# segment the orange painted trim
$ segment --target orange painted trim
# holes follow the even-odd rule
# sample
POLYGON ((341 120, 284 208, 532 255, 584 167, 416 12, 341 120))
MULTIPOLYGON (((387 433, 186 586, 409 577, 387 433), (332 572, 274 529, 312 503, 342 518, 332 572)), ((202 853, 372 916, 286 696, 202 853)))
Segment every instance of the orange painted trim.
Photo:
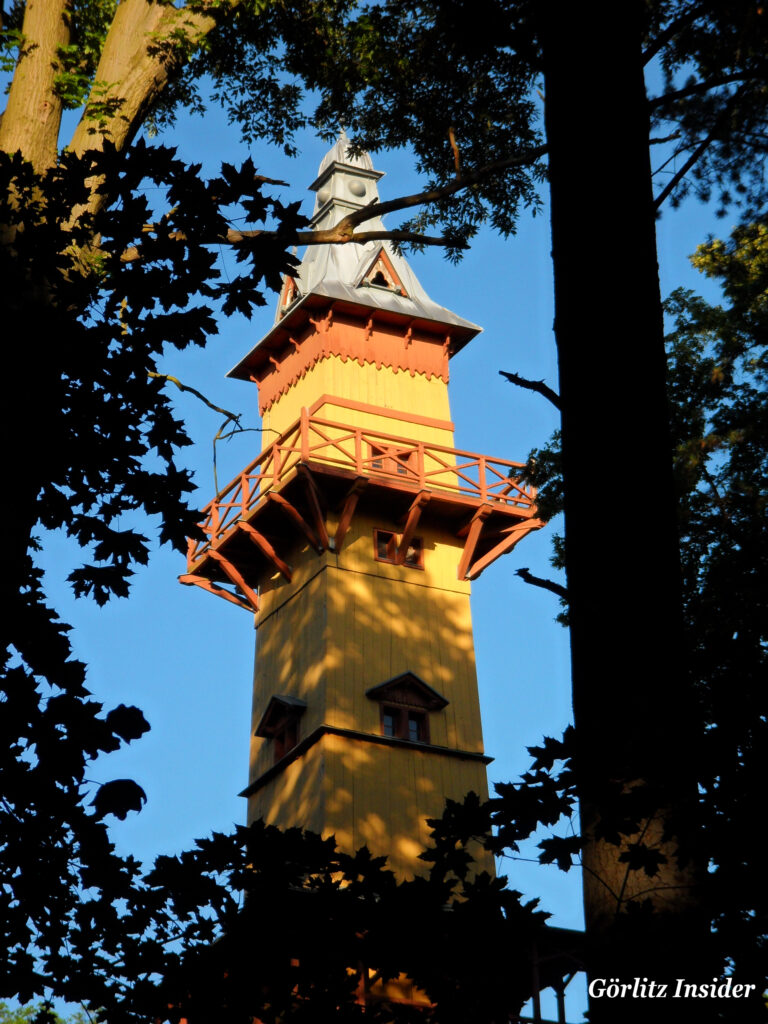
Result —
POLYGON ((395 411, 391 409, 349 399, 324 394, 311 405, 308 410, 310 418, 326 404, 361 412, 415 424, 447 430, 453 432, 455 428, 454 422, 419 415, 415 413, 395 411))
MULTIPOLYGON (((321 478, 332 476, 348 482, 348 488, 362 477, 371 483, 409 496, 410 505, 420 492, 432 491, 432 500, 474 513, 481 507, 519 520, 531 520, 536 516, 535 489, 519 483, 513 475, 523 464, 476 454, 441 445, 388 434, 310 416, 304 408, 300 419, 276 439, 203 509, 201 528, 207 538, 190 541, 187 557, 188 572, 195 574, 211 548, 219 546, 242 521, 250 522, 265 499, 286 486, 297 472, 302 477, 310 505, 308 522, 284 499, 274 498, 302 529, 314 547, 329 548, 323 500, 311 476, 315 473, 321 478), (376 451, 393 448, 408 458, 399 460, 405 472, 390 473, 376 451)), ((469 530, 469 523, 456 534, 463 538, 469 530)))
POLYGON ((324 548, 330 548, 329 538, 324 515, 320 502, 320 496, 310 467, 302 463, 297 467, 297 471, 304 484, 306 494, 314 520, 315 529, 324 548))
POLYGON ((323 552, 324 548, 319 538, 310 525, 296 508, 283 496, 273 491, 271 491, 266 494, 267 499, 274 503, 285 512, 304 534, 308 541, 317 552, 319 554, 323 552))
POLYGON ((405 289, 385 249, 382 247, 371 261, 367 269, 360 280, 369 284, 368 278, 375 276, 374 271, 378 264, 382 263, 386 272, 384 276, 389 276, 396 288, 403 297, 408 297, 405 289))
POLYGON ((247 584, 239 570, 220 552, 214 549, 210 549, 207 553, 210 557, 217 561, 226 575, 242 592, 250 603, 254 612, 258 612, 259 606, 259 601, 258 594, 247 584))
POLYGON ((478 578, 485 569, 502 555, 512 550, 528 533, 541 528, 545 525, 543 520, 533 519, 524 523, 518 524, 505 530, 507 536, 473 564, 466 573, 466 579, 472 581, 478 578))
POLYGON ((378 369, 385 367, 397 372, 423 375, 429 380, 435 377, 449 383, 449 356, 439 339, 421 330, 413 332, 409 345, 403 344, 406 332, 393 325, 370 323, 370 318, 334 317, 310 319, 310 327, 299 340, 299 348, 284 344, 277 353, 269 355, 268 361, 257 377, 260 414, 264 414, 272 405, 321 360, 331 357, 355 361, 362 365, 375 365, 378 369))
POLYGON ((251 606, 223 588, 217 586, 210 580, 204 577, 197 576, 193 574, 183 574, 177 578, 181 584, 188 586, 195 585, 206 591, 224 599, 253 614, 254 610, 251 606))
MULTIPOLYGON (((408 548, 413 540, 417 526, 423 510, 429 502, 431 496, 429 492, 420 492, 411 504, 397 549, 396 559, 397 564, 404 565, 408 548)), ((420 561, 423 567, 423 545, 420 549, 420 561)))
POLYGON ((483 516, 476 514, 473 518, 469 528, 464 546, 457 570, 457 577, 460 581, 465 579, 469 567, 482 531, 484 521, 487 516, 483 516))
POLYGON ((360 477, 355 482, 346 497, 343 509, 333 541, 333 550, 337 555, 340 551, 345 537, 350 525, 359 500, 360 496, 367 486, 369 480, 364 477, 360 477))
POLYGON ((237 524, 239 529, 245 532, 256 546, 283 576, 287 582, 291 582, 292 578, 292 569, 278 555, 273 546, 262 534, 251 525, 241 520, 237 524))

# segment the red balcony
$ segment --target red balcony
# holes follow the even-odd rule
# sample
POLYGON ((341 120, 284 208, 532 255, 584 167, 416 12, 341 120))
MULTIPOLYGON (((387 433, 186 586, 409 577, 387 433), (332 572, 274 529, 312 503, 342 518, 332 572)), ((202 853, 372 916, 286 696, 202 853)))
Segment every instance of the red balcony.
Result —
POLYGON ((197 584, 245 607, 254 608, 256 560, 265 560, 290 579, 290 568, 278 555, 279 540, 287 524, 299 529, 317 550, 339 550, 358 502, 365 493, 365 502, 405 522, 403 537, 411 536, 424 507, 465 540, 458 576, 473 579, 491 562, 529 532, 543 525, 536 517, 535 489, 516 480, 522 464, 323 418, 304 410, 301 418, 267 448, 203 509, 202 538, 189 541, 187 574, 180 581, 197 584), (328 534, 325 512, 330 508, 341 512, 333 537, 328 534), (238 594, 216 587, 215 580, 234 583, 238 594))

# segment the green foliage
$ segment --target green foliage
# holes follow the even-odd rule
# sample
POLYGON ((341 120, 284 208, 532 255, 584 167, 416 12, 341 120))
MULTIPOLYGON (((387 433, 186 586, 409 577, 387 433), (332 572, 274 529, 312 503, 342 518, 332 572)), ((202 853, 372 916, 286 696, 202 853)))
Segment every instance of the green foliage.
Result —
MULTIPOLYGON (((431 876, 398 884, 382 858, 372 858, 365 847, 352 856, 338 851, 333 840, 295 829, 284 831, 258 823, 229 835, 215 834, 178 857, 161 857, 148 874, 134 874, 130 885, 110 890, 111 900, 82 900, 74 907, 78 922, 71 947, 58 958, 59 986, 71 997, 79 989, 100 1000, 97 1018, 116 1022, 161 1019, 197 1021, 258 1019, 263 1022, 328 1020, 398 1022, 425 1021, 437 1024, 489 1024, 523 1004, 530 991, 525 953, 547 917, 504 886, 505 879, 454 874, 442 853, 433 856, 431 876), (374 971, 381 985, 405 972, 436 1005, 418 1012, 390 1000, 383 989, 363 1005, 358 997, 374 971), (77 977, 86 962, 89 978, 77 977), (87 954, 87 941, 96 943, 87 954)), ((8 1014, 7 1024, 39 1024, 35 1006, 8 1014)), ((449 843, 444 832, 444 852, 451 855, 470 841, 455 834, 449 843)), ((462 822, 462 808, 457 807, 454 823, 462 822)))
POLYGON ((22 32, 22 26, 24 10, 24 0, 12 0, 7 11, 3 8, 3 16, 0 28, 0 73, 10 75, 14 70, 20 53, 24 44, 24 36, 22 32))
POLYGON ((85 1013, 78 1011, 64 1019, 51 1008, 49 1004, 41 1002, 11 1008, 6 1002, 0 1002, 0 1024, 87 1024, 88 1019, 85 1013))
POLYGON ((159 539, 183 549, 197 517, 185 504, 191 478, 176 463, 177 450, 190 442, 158 380, 148 376, 169 344, 179 348, 202 344, 216 331, 215 310, 249 312, 294 264, 286 251, 303 221, 294 205, 286 207, 262 193, 263 181, 249 162, 207 182, 167 150, 138 144, 121 157, 111 149, 79 159, 69 154, 42 177, 17 156, 0 155, 0 217, 7 243, 0 248, 0 286, 9 338, 34 338, 34 360, 19 344, 8 346, 5 368, 12 382, 2 407, 4 437, 17 437, 17 427, 34 413, 34 435, 9 447, 5 470, 12 485, 13 530, 22 541, 9 552, 3 579, 2 748, 3 803, 0 818, 0 939, 5 953, 0 972, 0 992, 26 1001, 41 993, 98 1006, 108 1006, 113 979, 100 971, 135 924, 118 907, 138 907, 138 864, 116 856, 103 820, 139 809, 145 795, 131 779, 91 781, 95 759, 140 736, 148 728, 140 711, 122 705, 106 712, 85 687, 85 666, 72 659, 66 626, 47 605, 40 573, 26 544, 38 526, 67 531, 92 557, 69 576, 76 593, 92 595, 99 603, 127 593, 134 566, 147 561, 150 540, 123 517, 137 512, 159 520, 159 539), (242 272, 230 281, 221 281, 208 245, 229 227, 219 205, 241 208, 246 223, 271 223, 275 232, 245 241, 236 253, 242 272), (96 215, 85 211, 86 179, 98 177, 113 202, 96 215), (157 232, 144 234, 142 225, 157 218, 157 232))
POLYGON ((669 338, 672 397, 677 414, 677 475, 682 496, 681 523, 685 603, 690 669, 699 698, 703 729, 700 782, 718 930, 728 954, 760 972, 768 942, 768 910, 760 880, 763 850, 756 813, 760 781, 767 773, 768 709, 764 683, 768 669, 768 601, 765 584, 768 562, 765 516, 768 503, 768 252, 765 223, 757 222, 738 227, 727 241, 713 241, 698 249, 693 263, 721 285, 726 303, 715 307, 687 292, 674 292, 667 305, 675 327, 669 338))
MULTIPOLYGON (((763 841, 756 809, 768 767, 768 702, 764 685, 768 672, 768 541, 764 524, 768 502, 768 226, 760 221, 736 227, 728 241, 712 240, 698 249, 691 262, 721 285, 725 304, 711 305, 689 291, 676 290, 665 303, 673 327, 668 336, 669 389, 675 472, 678 489, 688 669, 699 706, 689 710, 699 723, 695 768, 700 797, 696 830, 704 844, 704 858, 709 864, 707 899, 721 956, 746 976, 765 979, 765 955, 768 944, 768 909, 762 884, 763 841)), ((541 824, 554 825, 560 812, 571 821, 578 778, 585 793, 572 734, 561 742, 548 740, 542 749, 531 749, 537 760, 520 784, 498 786, 499 809, 494 816, 498 843, 512 851, 541 824)), ((636 786, 630 791, 609 787, 592 798, 603 810, 599 833, 611 844, 638 836, 643 818, 654 808, 653 788, 636 786)), ((557 433, 545 447, 530 454, 526 477, 541 488, 542 506, 549 517, 563 508, 559 439, 557 433)), ((540 843, 542 863, 556 862, 566 871, 576 857, 581 844, 577 837, 552 837, 540 843)), ((664 855, 635 839, 620 859, 630 867, 653 877, 664 855)), ((556 550, 554 562, 561 565, 561 551, 556 550)))
POLYGON ((655 38, 665 37, 665 25, 678 23, 678 31, 670 35, 658 53, 664 87, 651 100, 652 127, 662 138, 673 134, 673 147, 668 162, 679 160, 682 154, 697 153, 697 159, 677 184, 671 197, 675 206, 690 194, 704 201, 717 200, 721 213, 734 203, 745 207, 750 216, 764 207, 766 185, 762 167, 768 150, 764 127, 768 113, 768 91, 765 86, 768 70, 768 15, 765 8, 748 0, 710 0, 688 4, 665 1, 645 5, 649 47, 655 38))
MULTIPOLYGON (((249 312, 291 264, 285 253, 300 222, 296 210, 264 197, 250 165, 206 183, 166 151, 141 148, 80 163, 67 157, 42 180, 16 159, 2 158, 0 285, 8 337, 33 339, 33 361, 18 344, 8 345, 3 436, 15 439, 32 417, 35 437, 9 446, 6 474, 15 489, 4 535, 23 539, 7 552, 3 630, 10 646, 3 679, 0 927, 6 958, 0 967, 0 990, 30 999, 41 992, 102 1008, 109 1020, 173 1019, 362 1020, 348 966, 362 960, 391 976, 404 968, 438 1003, 428 1020, 462 1023, 505 1018, 525 993, 509 963, 522 963, 542 917, 486 876, 470 877, 472 841, 506 851, 574 809, 580 754, 571 734, 533 750, 534 764, 519 783, 502 786, 489 807, 469 798, 436 823, 431 877, 401 887, 365 850, 347 858, 317 837, 257 829, 211 838, 177 859, 161 859, 149 875, 114 853, 103 819, 139 808, 143 793, 130 779, 87 784, 94 759, 139 736, 146 726, 137 708, 105 711, 84 687, 84 666, 71 659, 66 627, 48 606, 28 545, 36 526, 66 529, 93 557, 70 577, 77 592, 100 601, 126 593, 133 568, 147 559, 148 539, 135 528, 118 527, 126 512, 159 517, 161 538, 178 545, 194 526, 184 501, 190 483, 175 454, 188 441, 157 381, 147 378, 167 345, 203 344, 215 331, 214 310, 249 312), (278 236, 244 243, 237 252, 244 272, 228 285, 219 281, 206 242, 221 236, 225 203, 239 205, 254 222, 277 221, 278 236), (101 176, 108 203, 104 214, 78 216, 88 177, 101 176), (149 183, 160 200, 153 208, 141 190, 149 183), (139 230, 149 219, 160 225, 153 236, 139 230)), ((766 765, 764 536, 757 527, 765 510, 765 324, 762 228, 701 253, 701 267, 724 282, 729 306, 720 310, 681 293, 674 297, 671 372, 683 517, 688 624, 702 729, 700 784, 706 797, 714 914, 723 953, 754 978, 764 967, 766 912, 759 898, 757 808, 766 765)), ((540 4, 485 1, 474 4, 393 0, 359 6, 347 0, 292 2, 216 4, 220 28, 203 39, 157 41, 175 73, 150 115, 149 127, 168 124, 178 109, 203 110, 199 81, 210 74, 214 94, 247 139, 268 138, 292 152, 306 87, 320 95, 316 124, 332 135, 342 118, 363 147, 413 145, 419 168, 435 184, 527 150, 539 143, 540 4)), ((752 2, 643 4, 647 48, 658 39, 667 95, 650 100, 654 126, 672 131, 678 164, 699 152, 691 187, 683 176, 673 187, 673 201, 693 191, 755 206, 764 200, 766 19, 752 2)), ((439 224, 454 238, 453 256, 484 220, 509 235, 522 208, 537 209, 544 168, 536 164, 504 170, 414 218, 412 228, 439 224)), ((59 53, 58 93, 69 108, 85 103, 96 128, 116 112, 93 79, 114 1, 76 0, 70 7, 72 43, 59 53)), ((627 867, 653 876, 660 860, 639 838, 640 822, 658 802, 651 789, 608 781, 592 793, 580 778, 579 791, 601 807, 600 833, 609 843, 631 838, 627 867)), ((556 446, 550 443, 528 468, 552 514, 561 501, 556 446)), ((541 840, 541 861, 567 868, 578 859, 581 840, 572 836, 541 840)), ((9 69, 21 44, 22 3, 13 4, 3 30, 9 69)), ((413 1011, 384 1004, 366 1008, 365 1021, 413 1019, 413 1011)))
MULTIPOLYGON (((322 99, 316 117, 329 134, 335 129, 340 110, 356 144, 370 150, 408 145, 415 151, 417 168, 435 185, 447 183, 457 177, 456 158, 450 136, 456 141, 460 172, 503 160, 537 146, 542 141, 534 87, 539 71, 527 21, 527 4, 510 6, 489 0, 471 6, 459 3, 412 3, 407 0, 391 0, 363 8, 343 33, 333 24, 315 36, 308 83, 320 91, 322 99), (322 60, 323 51, 333 55, 332 61, 322 60)), ((447 254, 458 257, 461 243, 471 238, 484 220, 505 235, 513 234, 521 209, 539 210, 538 188, 545 175, 540 161, 532 165, 506 169, 447 201, 435 203, 407 222, 407 229, 423 231, 435 224, 456 241, 447 254)))
MULTIPOLYGON (((118 4, 117 0, 72 0, 68 7, 67 15, 70 33, 69 45, 59 48, 58 54, 59 68, 55 83, 56 90, 66 109, 77 109, 84 105, 92 91, 93 80, 102 50, 107 31, 113 19, 118 4)), ((89 109, 98 99, 97 95, 89 104, 89 109)))

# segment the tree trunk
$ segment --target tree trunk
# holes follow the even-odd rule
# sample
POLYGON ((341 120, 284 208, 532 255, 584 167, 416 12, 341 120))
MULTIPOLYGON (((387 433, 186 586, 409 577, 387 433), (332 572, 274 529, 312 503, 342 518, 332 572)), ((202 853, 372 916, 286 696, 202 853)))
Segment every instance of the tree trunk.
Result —
POLYGON ((39 172, 53 164, 56 158, 62 109, 62 102, 55 93, 54 82, 57 72, 58 49, 69 42, 69 31, 65 16, 68 0, 28 0, 22 26, 24 40, 20 57, 10 87, 7 106, 0 121, 0 150, 11 153, 19 151, 39 172))
MULTIPOLYGON (((566 563, 570 604, 573 692, 584 835, 590 836, 609 813, 598 789, 610 780, 627 789, 642 780, 664 790, 641 834, 630 837, 656 847, 671 860, 652 878, 618 859, 625 848, 592 838, 584 852, 585 910, 591 977, 684 977, 693 929, 697 929, 695 870, 678 870, 670 845, 661 842, 662 822, 668 811, 678 812, 695 799, 688 723, 693 711, 681 666, 682 621, 679 559, 665 385, 665 360, 649 156, 649 127, 641 56, 642 4, 598 0, 586 5, 542 3, 541 34, 545 66, 545 114, 549 156, 555 296, 555 329, 559 362, 566 511, 566 563), (625 913, 650 898, 655 912, 646 919, 625 913)), ((638 999, 618 1007, 615 1000, 594 1001, 591 1020, 648 1018, 648 1004, 638 999)), ((665 1005, 653 1003, 654 1020, 664 1020, 665 1005)))

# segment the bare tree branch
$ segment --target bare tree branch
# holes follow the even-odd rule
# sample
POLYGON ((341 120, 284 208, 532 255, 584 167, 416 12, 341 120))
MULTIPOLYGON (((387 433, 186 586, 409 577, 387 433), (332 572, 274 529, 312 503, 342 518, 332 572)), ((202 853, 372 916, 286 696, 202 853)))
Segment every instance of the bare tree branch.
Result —
POLYGON ((152 371, 148 371, 148 377, 174 384, 179 390, 193 394, 212 410, 224 415, 225 419, 214 436, 212 444, 213 454, 212 458, 215 493, 219 494, 217 454, 217 441, 225 440, 239 433, 250 432, 266 432, 279 433, 272 428, 243 428, 240 424, 240 414, 236 414, 214 404, 196 388, 183 384, 177 377, 167 374, 162 374, 152 371), (236 426, 228 433, 222 433, 231 421, 236 426))
POLYGON ((566 587, 554 581, 536 576, 530 573, 529 568, 520 568, 515 573, 528 584, 550 591, 566 601, 569 599, 568 591, 566 587))
MULTIPOLYGON (((373 202, 349 214, 331 228, 314 231, 297 232, 295 242, 299 245, 344 244, 350 242, 363 243, 375 240, 410 242, 418 245, 466 247, 466 243, 445 236, 429 236, 414 232, 399 230, 390 231, 380 230, 358 232, 354 230, 358 224, 400 210, 438 201, 487 178, 501 170, 531 163, 547 152, 547 147, 542 145, 517 156, 487 164, 473 172, 461 176, 449 184, 380 203, 373 202)), ((273 237, 275 233, 267 229, 248 231, 229 229, 220 236, 205 240, 205 244, 237 244, 260 236, 273 237)), ((128 263, 141 259, 141 253, 136 245, 125 250, 121 255, 121 262, 128 263)), ((182 232, 170 232, 171 240, 184 241, 187 236, 182 232)), ((158 225, 148 224, 141 229, 146 234, 157 230, 158 225)), ((277 181, 269 183, 285 184, 277 181)))
POLYGON ((742 73, 736 73, 724 76, 693 84, 652 98, 648 100, 648 105, 651 110, 655 110, 679 99, 684 99, 690 96, 704 93, 724 85, 744 81, 746 76, 742 73))
POLYGON ((681 137, 681 132, 676 132, 672 134, 664 137, 651 137, 649 140, 649 145, 658 145, 667 143, 673 141, 678 141, 681 137))
POLYGON ((501 370, 498 373, 515 385, 538 393, 549 400, 559 411, 562 408, 560 396, 542 380, 536 381, 521 377, 517 374, 501 370))
MULTIPOLYGON (((295 245, 343 244, 352 241, 359 243, 375 240, 391 240, 399 242, 411 242, 418 245, 467 247, 465 243, 458 243, 454 240, 446 237, 425 236, 415 232, 399 231, 377 231, 361 232, 350 235, 345 232, 336 233, 335 228, 316 232, 298 232, 295 238, 295 245)), ((229 244, 234 245, 260 236, 274 237, 277 233, 267 230, 243 231, 229 230, 219 237, 206 240, 205 244, 229 244)), ((132 246, 123 251, 120 257, 122 263, 133 263, 143 258, 139 246, 132 246)), ((172 232, 167 236, 174 241, 187 241, 187 235, 183 232, 172 232)))
POLYGON ((199 391, 193 387, 184 384, 177 378, 171 375, 158 373, 153 371, 148 371, 148 377, 160 380, 174 384, 177 388, 183 392, 188 392, 193 394, 211 409, 227 417, 227 421, 233 421, 239 425, 240 414, 235 414, 227 410, 216 405, 209 400, 199 391))
POLYGON ((489 163, 468 173, 462 174, 449 184, 381 203, 373 203, 359 210, 354 211, 342 220, 337 227, 352 228, 368 219, 416 206, 435 202, 448 197, 469 186, 485 180, 497 172, 519 166, 524 166, 534 162, 547 153, 548 149, 547 144, 530 149, 518 155, 489 163))
POLYGON ((720 114, 716 119, 715 123, 710 132, 694 150, 680 169, 672 178, 654 201, 654 209, 658 210, 665 200, 699 159, 724 128, 739 97, 741 90, 737 90, 729 99, 720 114))
POLYGON ((676 172, 654 201, 654 209, 658 210, 669 195, 676 187, 703 154, 718 134, 719 126, 716 126, 702 141, 696 148, 680 169, 676 172))

